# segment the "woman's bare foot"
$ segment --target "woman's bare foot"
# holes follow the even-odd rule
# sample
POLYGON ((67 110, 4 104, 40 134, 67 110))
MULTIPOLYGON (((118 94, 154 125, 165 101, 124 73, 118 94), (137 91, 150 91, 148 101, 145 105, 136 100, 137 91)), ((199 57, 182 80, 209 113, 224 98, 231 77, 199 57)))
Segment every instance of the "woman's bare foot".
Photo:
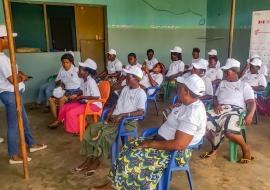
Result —
POLYGON ((251 146, 247 144, 246 145, 243 151, 243 157, 244 159, 253 160, 254 158, 251 154, 251 146))
POLYGON ((206 152, 203 154, 199 156, 203 159, 206 159, 217 155, 217 150, 213 150, 210 152, 206 152))
POLYGON ((53 129, 54 129, 58 128, 61 124, 62 122, 57 120, 55 121, 49 125, 48 124, 48 128, 53 129))
POLYGON ((85 170, 86 170, 85 175, 86 176, 88 177, 93 175, 99 166, 100 164, 100 162, 98 158, 94 158, 94 160, 93 158, 91 162, 90 162, 85 170))

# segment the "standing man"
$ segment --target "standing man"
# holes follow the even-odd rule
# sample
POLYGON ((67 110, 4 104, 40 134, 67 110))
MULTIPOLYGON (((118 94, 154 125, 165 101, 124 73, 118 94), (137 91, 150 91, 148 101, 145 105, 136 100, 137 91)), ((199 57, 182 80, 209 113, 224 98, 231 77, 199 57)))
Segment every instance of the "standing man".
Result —
MULTIPOLYGON (((19 143, 18 128, 18 122, 16 114, 16 107, 14 91, 13 81, 11 69, 11 65, 9 57, 4 54, 3 50, 9 48, 6 28, 5 25, 0 25, 0 101, 4 104, 5 108, 8 127, 7 133, 8 153, 10 158, 9 161, 10 164, 19 164, 23 163, 21 156, 19 156, 19 152, 18 147, 19 143)), ((25 140, 30 152, 35 152, 47 148, 47 145, 40 144, 36 144, 31 134, 28 121, 26 112, 24 107, 22 103, 22 112, 25 140)), ((23 82, 28 80, 27 76, 20 72, 18 72, 18 76, 19 88, 21 96, 25 90, 25 86, 23 82)), ((14 32, 13 36, 15 37, 18 35, 14 32)), ((31 158, 28 158, 28 161, 31 161, 31 158)))

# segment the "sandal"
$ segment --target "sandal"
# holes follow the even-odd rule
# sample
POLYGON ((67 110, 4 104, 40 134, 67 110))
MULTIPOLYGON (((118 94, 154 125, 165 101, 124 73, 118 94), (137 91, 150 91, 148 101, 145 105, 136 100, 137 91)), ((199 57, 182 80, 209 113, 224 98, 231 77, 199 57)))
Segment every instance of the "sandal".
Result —
POLYGON ((208 152, 203 153, 205 154, 200 155, 201 160, 202 159, 206 159, 212 156, 214 155, 212 155, 208 152))
POLYGON ((58 123, 55 122, 49 125, 48 126, 49 129, 54 129, 58 128, 61 124, 61 122, 56 122, 58 123))
POLYGON ((246 164, 255 159, 252 155, 250 159, 246 158, 242 158, 238 161, 236 162, 242 164, 246 164))

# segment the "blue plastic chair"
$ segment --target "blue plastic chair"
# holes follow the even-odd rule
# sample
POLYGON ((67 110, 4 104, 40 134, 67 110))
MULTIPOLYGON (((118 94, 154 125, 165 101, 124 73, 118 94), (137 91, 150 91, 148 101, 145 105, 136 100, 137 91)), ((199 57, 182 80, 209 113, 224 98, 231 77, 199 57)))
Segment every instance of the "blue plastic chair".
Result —
MULTIPOLYGON (((180 166, 176 165, 175 160, 175 156, 176 158, 177 151, 172 151, 171 156, 171 158, 168 167, 164 170, 161 178, 159 183, 157 187, 157 190, 168 190, 169 188, 170 181, 172 177, 172 172, 175 171, 186 171, 189 183, 189 186, 191 190, 193 189, 192 177, 190 171, 189 165, 187 162, 185 166, 180 166)), ((149 128, 151 129, 147 129, 142 133, 142 137, 148 137, 158 133, 158 128, 149 128)), ((201 139, 201 140, 198 144, 187 147, 190 149, 199 149, 201 144, 203 144, 203 139, 201 139)))
POLYGON ((149 100, 150 101, 154 101, 156 113, 158 117, 158 109, 157 105, 158 91, 160 90, 160 86, 152 86, 154 87, 150 87, 146 88, 147 100, 147 104, 149 100), (154 91, 150 96, 149 91, 150 90, 154 90, 154 91))
MULTIPOLYGON (((264 96, 264 91, 254 91, 255 99, 256 101, 257 99, 258 98, 264 96)), ((258 113, 257 108, 256 106, 255 117, 255 124, 258 124, 258 113)))
MULTIPOLYGON (((117 157, 119 152, 120 140, 122 141, 122 145, 123 145, 128 141, 128 137, 130 136, 134 138, 137 138, 137 134, 138 130, 136 126, 133 131, 130 131, 126 130, 125 125, 128 121, 133 121, 144 120, 144 119, 146 112, 145 112, 143 116, 127 117, 123 118, 120 122, 119 126, 118 127, 118 133, 114 143, 112 145, 112 156, 111 154, 112 167, 117 157)), ((146 109, 144 110, 147 110, 147 101, 145 107, 146 109)))

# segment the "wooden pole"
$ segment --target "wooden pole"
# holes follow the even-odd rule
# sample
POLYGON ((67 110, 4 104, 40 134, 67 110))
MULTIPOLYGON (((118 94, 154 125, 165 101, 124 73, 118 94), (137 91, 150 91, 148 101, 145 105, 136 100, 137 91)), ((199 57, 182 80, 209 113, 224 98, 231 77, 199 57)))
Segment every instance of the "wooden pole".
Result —
POLYGON ((231 9, 230 24, 229 40, 228 56, 230 59, 232 56, 233 40, 234 34, 234 29, 235 13, 235 8, 236 0, 231 0, 231 9))
POLYGON ((43 7, 44 21, 45 28, 46 42, 46 48, 48 53, 50 50, 49 46, 50 46, 49 40, 49 36, 48 21, 47 12, 47 8, 45 3, 43 3, 43 7))
POLYGON ((16 105, 17 112, 18 124, 20 140, 21 150, 23 162, 24 177, 25 179, 29 179, 28 165, 27 156, 26 145, 25 140, 23 123, 22 114, 22 109, 20 95, 18 82, 17 69, 16 65, 15 56, 14 42, 12 28, 11 21, 10 0, 3 0, 4 9, 6 26, 7 30, 7 34, 9 46, 10 58, 11 62, 12 76, 14 84, 14 89, 16 105))

